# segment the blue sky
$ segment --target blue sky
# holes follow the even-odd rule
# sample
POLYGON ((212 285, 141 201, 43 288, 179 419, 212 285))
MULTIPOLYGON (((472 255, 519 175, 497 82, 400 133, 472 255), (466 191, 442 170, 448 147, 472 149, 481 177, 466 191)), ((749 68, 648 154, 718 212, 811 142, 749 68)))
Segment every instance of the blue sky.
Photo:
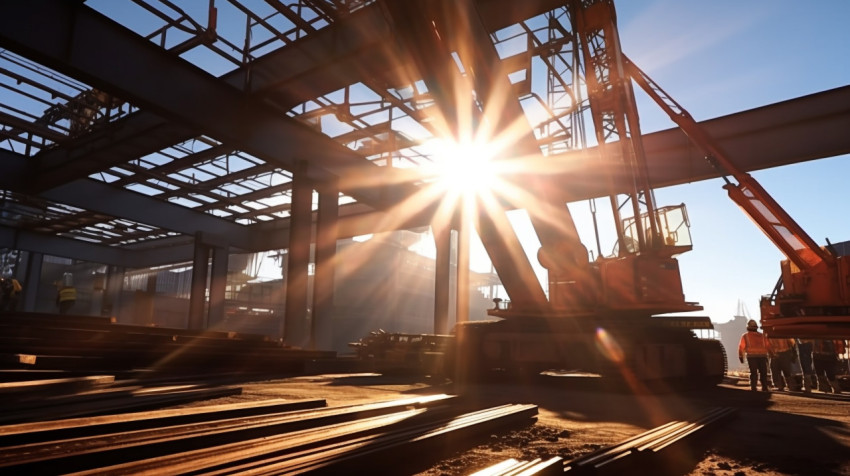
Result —
MULTIPOLYGON (((732 1, 660 0, 652 1, 621 1, 616 4, 623 51, 699 121, 850 84, 850 64, 847 53, 850 43, 850 31, 845 24, 850 16, 850 2, 825 0, 810 2, 766 0, 732 1)), ((686 299, 700 302, 706 309, 704 313, 719 323, 733 318, 739 298, 745 302, 752 317, 758 317, 758 297, 771 291, 778 278, 782 255, 726 195, 718 179, 657 190, 659 204, 687 203, 695 249, 679 258, 686 299)), ((850 155, 754 172, 754 176, 819 244, 850 240, 850 224, 844 212, 849 197, 847 181, 850 176, 850 155)), ((673 126, 658 108, 646 101, 638 103, 644 133, 673 126)))

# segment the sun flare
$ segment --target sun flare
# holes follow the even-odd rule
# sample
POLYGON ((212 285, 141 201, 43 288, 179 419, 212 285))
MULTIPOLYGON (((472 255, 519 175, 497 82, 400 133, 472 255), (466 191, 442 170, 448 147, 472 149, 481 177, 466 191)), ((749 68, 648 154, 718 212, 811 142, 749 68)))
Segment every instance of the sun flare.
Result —
POLYGON ((496 176, 494 169, 493 159, 495 152, 491 146, 485 143, 467 142, 440 141, 437 153, 436 171, 439 182, 449 193, 468 194, 476 194, 491 189, 495 182, 496 176))

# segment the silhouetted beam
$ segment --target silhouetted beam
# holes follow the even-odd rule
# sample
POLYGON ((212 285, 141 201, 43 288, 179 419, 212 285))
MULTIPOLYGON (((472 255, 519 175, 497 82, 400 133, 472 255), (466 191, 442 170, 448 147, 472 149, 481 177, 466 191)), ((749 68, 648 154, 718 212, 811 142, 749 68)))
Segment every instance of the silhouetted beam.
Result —
MULTIPOLYGON (((846 154, 850 153, 850 85, 704 121, 700 123, 718 142, 741 169, 748 172, 846 154)), ((606 167, 594 147, 584 152, 571 152, 527 162, 529 173, 548 176, 547 186, 534 192, 538 194, 553 194, 568 202, 605 196, 607 192, 604 178, 614 167, 606 167)), ((651 183, 655 188, 677 185, 720 177, 704 159, 702 153, 676 128, 643 135, 651 183)), ((385 214, 362 213, 359 223, 351 222, 348 226, 359 234, 391 231, 392 221, 387 220, 385 214)), ((429 225, 427 219, 436 208, 436 203, 419 211, 420 217, 403 221, 409 227, 429 225)), ((517 174, 514 180, 522 185, 525 178, 517 174)), ((725 192, 718 190, 718 200, 725 200, 725 192)), ((610 161, 617 164, 618 158, 610 161)), ((621 191, 628 190, 623 185, 621 191)))
MULTIPOLYGON (((235 88, 269 95, 280 108, 287 109, 310 99, 377 75, 386 76, 384 82, 400 86, 405 84, 398 77, 402 68, 389 25, 377 5, 371 5, 299 40, 294 46, 282 48, 257 59, 250 66, 250 82, 244 68, 225 74, 221 79, 235 88)), ((149 111, 142 110, 90 134, 98 136, 94 142, 87 137, 60 144, 57 148, 37 154, 32 162, 32 171, 27 177, 34 192, 45 190, 65 181, 83 177, 189 139, 199 133, 168 122, 149 111), (150 133, 145 135, 132 134, 140 129, 150 133)), ((532 2, 516 2, 512 0, 479 0, 478 5, 482 20, 489 30, 493 31, 561 6, 561 0, 543 0, 532 2)))
MULTIPOLYGON (((312 180, 323 181, 337 175, 344 178, 353 169, 376 170, 377 166, 342 145, 337 144, 321 134, 238 91, 82 4, 60 0, 35 0, 0 4, 0 45, 63 73, 77 78, 172 120, 195 127, 218 139, 291 171, 297 160, 307 158, 311 164, 307 174, 312 180)), ((391 203, 375 189, 346 182, 345 193, 380 209, 391 203)), ((392 189, 405 186, 387 185, 392 189)))
MULTIPOLYGON (((850 153, 850 136, 844 132, 850 129, 850 85, 702 122, 733 158, 746 172, 850 153)), ((213 234, 224 220, 93 181, 86 180, 78 182, 78 187, 60 188, 44 198, 102 213, 111 214, 163 229, 190 234, 199 229, 213 234), (104 201, 88 197, 84 184, 92 184, 94 192, 104 187, 117 203, 145 202, 137 207, 103 208, 104 201), (215 224, 207 224, 207 220, 214 220, 215 224)), ((678 129, 671 129, 643 136, 652 180, 658 186, 669 186, 718 177, 678 129)), ((594 185, 602 171, 592 150, 587 154, 573 153, 547 158, 546 168, 552 175, 553 189, 564 195, 566 200, 578 200, 604 195, 602 188, 594 185)), ((412 214, 372 212, 369 207, 362 205, 342 207, 339 229, 340 238, 428 225, 436 207, 423 205, 412 214)), ((247 249, 264 250, 285 247, 288 225, 286 219, 249 226, 250 239, 238 239, 245 232, 240 225, 230 224, 236 232, 226 232, 231 245, 247 249)), ((0 176, 0 187, 15 190, 14 178, 18 177, 28 158, 6 151, 0 151, 3 172, 0 176)))
MULTIPOLYGON (((207 214, 197 212, 185 207, 173 204, 90 179, 77 179, 47 191, 37 196, 44 199, 111 216, 125 218, 143 224, 192 236, 198 231, 203 231, 212 240, 243 249, 254 249, 256 235, 248 231, 247 227, 207 214)), ((0 149, 0 162, 4 170, 14 170, 23 168, 29 159, 19 154, 0 149)), ((20 185, 8 179, 8 175, 0 174, 0 188, 19 192, 20 185)))
POLYGON ((25 178, 27 189, 37 193, 68 181, 86 177, 90 175, 153 153, 200 135, 197 131, 175 124, 169 123, 155 114, 146 111, 134 113, 77 138, 63 141, 53 148, 42 151, 29 160, 25 178))
MULTIPOLYGON (((144 268, 181 262, 190 260, 193 252, 194 246, 192 242, 175 244, 172 240, 164 239, 169 245, 162 244, 158 247, 145 250, 130 250, 97 244, 75 239, 15 229, 10 227, 0 226, 0 248, 6 248, 46 254, 49 255, 129 268, 144 268)), ((147 246, 154 246, 151 241, 147 246)))
MULTIPOLYGON (((850 89, 850 85, 700 122, 701 126, 716 140, 734 163, 747 172, 850 153, 850 89)), ((704 159, 703 152, 690 142, 679 128, 644 135, 643 145, 646 152, 650 181, 654 188, 681 184, 719 177, 719 173, 704 159)), ((561 193, 565 201, 573 201, 606 195, 602 180, 613 168, 604 165, 593 148, 586 151, 561 154, 556 157, 540 160, 542 171, 552 176, 552 186, 561 193)))
MULTIPOLYGON (((249 82, 246 77, 247 71, 240 71, 227 75, 225 81, 237 88, 249 83, 251 92, 267 95, 285 109, 352 84, 377 77, 394 86, 407 86, 410 78, 400 78, 412 59, 402 54, 387 18, 379 3, 375 3, 305 37, 293 44, 258 58, 251 66, 249 82)), ((514 0, 478 0, 477 4, 482 22, 487 30, 492 32, 563 6, 563 0, 543 0, 518 2, 514 0)))
MULTIPOLYGON (((850 153, 850 86, 845 86, 705 121, 700 123, 708 134, 718 139, 732 161, 746 171, 752 171, 846 154, 850 153)), ((690 145, 681 130, 675 129, 647 135, 643 144, 651 158, 649 165, 651 182, 658 187, 672 185, 712 178, 720 176, 702 158, 702 154, 690 145)))

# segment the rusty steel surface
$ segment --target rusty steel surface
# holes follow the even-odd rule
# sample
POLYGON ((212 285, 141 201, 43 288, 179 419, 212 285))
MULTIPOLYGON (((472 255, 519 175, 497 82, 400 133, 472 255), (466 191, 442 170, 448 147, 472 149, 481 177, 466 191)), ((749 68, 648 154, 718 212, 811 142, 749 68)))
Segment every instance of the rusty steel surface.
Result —
MULTIPOLYGON (((72 423, 82 426, 78 432, 81 436, 68 436, 74 426, 68 426, 60 439, 50 439, 21 445, 17 437, 25 438, 32 432, 38 432, 40 426, 30 425, 27 432, 6 440, 0 459, 0 467, 18 470, 34 471, 59 465, 69 470, 73 467, 78 469, 105 464, 109 461, 130 461, 141 458, 147 454, 168 454, 224 444, 250 438, 261 438, 350 421, 374 418, 411 407, 424 408, 445 404, 449 397, 444 395, 403 399, 388 402, 299 410, 295 402, 281 411, 267 405, 255 410, 254 415, 234 417, 223 407, 202 413, 185 411, 185 420, 192 414, 196 421, 182 424, 178 418, 161 418, 155 413, 138 428, 117 428, 113 426, 100 426, 95 434, 85 435, 92 432, 84 419, 72 423)), ((132 417, 124 421, 134 421, 138 426, 139 420, 132 417)), ((17 433, 21 425, 8 429, 17 433)), ((0 433, 6 432, 6 428, 0 427, 0 433)), ((113 416, 113 420, 122 420, 113 416)))
MULTIPOLYGON (((0 441, 0 466, 6 470, 43 472, 61 466, 64 472, 91 474, 114 472, 164 471, 169 473, 201 470, 210 474, 239 472, 243 474, 282 474, 294 471, 335 471, 357 467, 367 468, 374 464, 374 457, 392 452, 395 458, 404 453, 414 460, 423 460, 421 450, 509 427, 532 424, 536 413, 536 406, 512 404, 476 409, 447 395, 435 394, 297 411, 276 411, 272 406, 258 409, 253 416, 228 418, 228 405, 219 405, 206 410, 184 410, 185 417, 196 416, 194 423, 180 424, 173 418, 160 419, 157 412, 138 429, 123 429, 107 425, 93 431, 86 426, 86 420, 69 421, 62 434, 43 435, 38 432, 48 424, 11 427, 14 433, 25 438, 35 432, 32 443, 20 444, 11 438, 0 441), (84 436, 73 437, 75 428, 84 436)), ((119 423, 121 417, 116 415, 109 419, 119 423)), ((138 419, 130 416, 127 423, 138 419)))

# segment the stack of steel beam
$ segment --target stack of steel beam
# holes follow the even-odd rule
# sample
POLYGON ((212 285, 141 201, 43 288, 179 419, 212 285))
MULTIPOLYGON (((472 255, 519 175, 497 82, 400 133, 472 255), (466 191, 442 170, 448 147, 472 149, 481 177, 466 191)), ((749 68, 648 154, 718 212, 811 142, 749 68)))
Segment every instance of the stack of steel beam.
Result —
POLYGON ((135 416, 126 419, 116 416, 0 427, 0 471, 21 474, 45 473, 62 467, 62 471, 86 474, 155 472, 171 474, 189 472, 259 474, 285 474, 295 472, 334 472, 340 469, 367 468, 388 458, 406 463, 416 460, 433 463, 434 449, 462 446, 501 427, 531 424, 536 416, 536 406, 511 404, 471 412, 449 395, 435 395, 367 404, 288 411, 258 409, 249 415, 246 409, 186 410, 185 414, 154 412, 148 418, 135 416))
POLYGON ((84 372, 127 372, 142 369, 160 374, 239 371, 268 372, 297 372, 302 371, 306 362, 315 359, 327 359, 335 357, 335 351, 311 351, 286 347, 266 336, 205 330, 201 331, 116 324, 109 319, 90 316, 68 316, 38 313, 11 313, 0 316, 0 356, 28 356, 28 359, 14 358, 1 359, 7 369, 60 370, 84 372))

